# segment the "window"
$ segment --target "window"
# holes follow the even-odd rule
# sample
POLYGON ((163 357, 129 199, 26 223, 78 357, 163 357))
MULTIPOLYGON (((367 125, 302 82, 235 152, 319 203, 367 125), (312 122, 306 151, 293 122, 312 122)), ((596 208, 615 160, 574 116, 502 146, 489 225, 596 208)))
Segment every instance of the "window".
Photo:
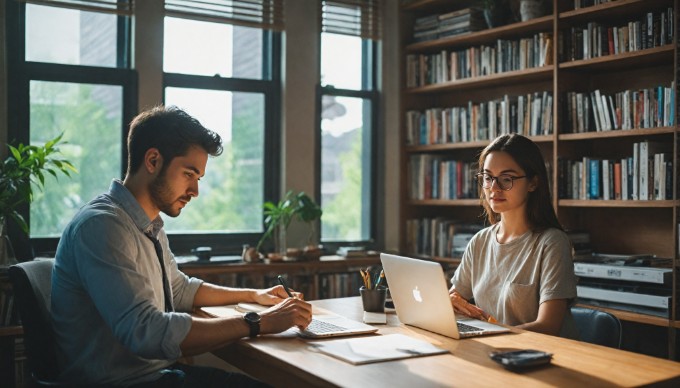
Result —
POLYGON ((321 9, 321 83, 319 96, 321 111, 319 115, 321 136, 320 203, 324 211, 321 221, 321 239, 324 243, 369 242, 374 238, 374 233, 375 149, 376 114, 378 101, 375 80, 375 61, 379 2, 368 0, 323 1, 321 9))
POLYGON ((46 176, 47 191, 35 191, 34 202, 23 212, 29 223, 31 244, 25 240, 17 228, 9 226, 19 258, 26 258, 42 252, 53 252, 63 229, 80 207, 95 196, 108 189, 111 178, 122 177, 125 157, 123 149, 126 125, 134 115, 135 76, 129 68, 129 48, 131 1, 104 0, 92 6, 61 8, 63 2, 55 1, 50 6, 11 1, 6 3, 8 34, 8 73, 12 74, 8 83, 8 94, 15 97, 8 100, 9 111, 16 113, 10 116, 8 141, 39 144, 64 133, 61 151, 80 171, 71 178, 60 177, 58 183, 53 176, 46 176))
POLYGON ((263 231, 262 203, 277 197, 279 154, 278 147, 280 107, 278 102, 280 79, 278 67, 280 60, 280 34, 274 31, 280 21, 270 20, 267 15, 280 13, 281 4, 277 1, 230 3, 233 7, 226 10, 211 7, 209 2, 166 1, 163 63, 164 71, 164 100, 166 105, 176 105, 198 119, 206 127, 219 133, 223 140, 224 151, 221 156, 209 159, 206 176, 199 185, 200 195, 190 203, 190 209, 177 218, 163 217, 173 249, 177 252, 187 252, 198 245, 210 245, 214 254, 239 253, 243 243, 255 245, 263 231), (193 8, 176 8, 193 2, 193 8))

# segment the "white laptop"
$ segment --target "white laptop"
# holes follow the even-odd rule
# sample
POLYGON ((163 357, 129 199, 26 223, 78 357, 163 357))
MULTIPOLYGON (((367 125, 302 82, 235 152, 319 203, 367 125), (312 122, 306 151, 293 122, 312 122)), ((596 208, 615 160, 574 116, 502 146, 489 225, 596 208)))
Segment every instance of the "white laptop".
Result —
POLYGON ((417 327, 456 339, 482 335, 509 332, 508 328, 479 320, 466 317, 456 317, 450 299, 443 269, 439 263, 387 254, 381 254, 381 260, 387 281, 399 320, 403 323, 417 327))
MULTIPOLYGON (((314 315, 311 324, 304 330, 297 330, 299 336, 307 338, 323 338, 364 334, 378 332, 378 328, 339 315, 331 314, 324 314, 322 315, 314 315)), ((270 307, 251 303, 239 303, 235 308, 236 311, 243 313, 251 311, 260 312, 270 307)), ((203 306, 202 310, 213 316, 225 316, 221 311, 221 307, 212 308, 203 306)))

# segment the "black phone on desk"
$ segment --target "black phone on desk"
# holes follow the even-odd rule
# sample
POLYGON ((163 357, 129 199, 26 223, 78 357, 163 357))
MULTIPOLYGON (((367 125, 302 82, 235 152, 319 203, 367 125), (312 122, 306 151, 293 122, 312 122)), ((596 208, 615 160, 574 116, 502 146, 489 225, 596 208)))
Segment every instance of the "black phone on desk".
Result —
POLYGON ((490 353, 490 358, 499 363, 508 369, 517 370, 549 364, 551 362, 552 354, 546 352, 530 349, 522 349, 524 350, 519 350, 495 352, 490 353))

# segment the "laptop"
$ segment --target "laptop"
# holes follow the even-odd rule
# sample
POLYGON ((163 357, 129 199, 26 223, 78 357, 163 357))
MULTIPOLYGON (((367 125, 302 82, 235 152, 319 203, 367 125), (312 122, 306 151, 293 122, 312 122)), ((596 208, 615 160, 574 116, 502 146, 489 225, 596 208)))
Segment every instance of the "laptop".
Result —
POLYGON ((482 335, 509 332, 508 328, 483 321, 466 317, 456 317, 449 296, 448 289, 442 267, 439 263, 387 254, 381 254, 381 261, 398 317, 401 322, 456 339, 482 335))
MULTIPOLYGON (((377 332, 378 328, 339 315, 331 314, 325 314, 321 315, 314 315, 311 324, 304 330, 295 329, 298 335, 305 338, 324 338, 365 334, 377 332)), ((235 308, 236 311, 243 313, 253 311, 259 313, 270 307, 251 303, 239 303, 235 308)), ((221 311, 222 307, 203 307, 202 310, 213 316, 225 316, 221 311)))

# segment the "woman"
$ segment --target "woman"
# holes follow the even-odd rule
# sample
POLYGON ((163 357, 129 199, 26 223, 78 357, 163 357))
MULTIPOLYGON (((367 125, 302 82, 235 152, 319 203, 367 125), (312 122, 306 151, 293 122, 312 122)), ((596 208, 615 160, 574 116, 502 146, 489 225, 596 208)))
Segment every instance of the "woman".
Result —
POLYGON ((491 320, 495 317, 502 323, 528 330, 571 338, 578 338, 569 307, 576 296, 576 281, 573 268, 571 243, 558 221, 553 207, 544 160, 536 144, 522 135, 512 134, 498 137, 480 153, 478 181, 482 189, 480 195, 486 216, 492 225, 478 232, 467 246, 460 265, 453 276, 450 297, 456 311, 476 318, 491 320), (476 306, 468 303, 473 298, 476 306))

